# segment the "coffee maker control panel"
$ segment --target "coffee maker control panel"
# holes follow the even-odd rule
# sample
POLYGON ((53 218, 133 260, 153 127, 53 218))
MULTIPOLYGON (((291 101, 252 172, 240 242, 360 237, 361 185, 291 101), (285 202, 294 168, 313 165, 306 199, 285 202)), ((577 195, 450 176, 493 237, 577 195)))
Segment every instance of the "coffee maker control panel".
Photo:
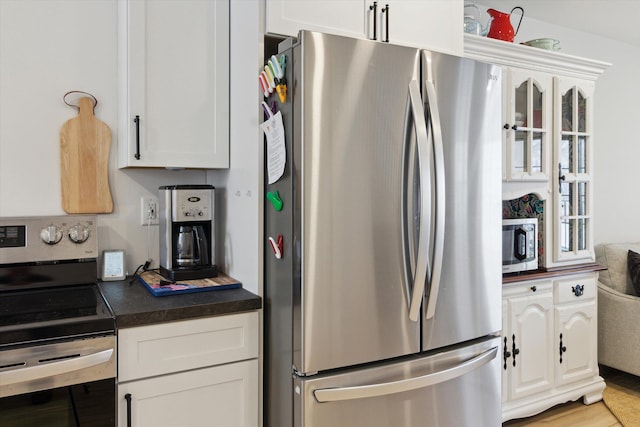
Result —
POLYGON ((213 194, 212 190, 191 189, 173 192, 172 208, 172 220, 177 222, 182 221, 206 221, 213 220, 212 203, 211 199, 213 194))

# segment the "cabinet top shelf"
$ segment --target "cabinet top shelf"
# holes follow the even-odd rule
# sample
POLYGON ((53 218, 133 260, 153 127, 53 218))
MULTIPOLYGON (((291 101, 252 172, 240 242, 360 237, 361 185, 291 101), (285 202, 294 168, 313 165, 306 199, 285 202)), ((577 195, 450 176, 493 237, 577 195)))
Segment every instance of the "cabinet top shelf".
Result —
POLYGON ((533 70, 558 74, 595 81, 611 64, 606 62, 579 57, 562 53, 494 39, 467 34, 464 34, 464 55, 467 57, 500 65, 521 67, 533 70))

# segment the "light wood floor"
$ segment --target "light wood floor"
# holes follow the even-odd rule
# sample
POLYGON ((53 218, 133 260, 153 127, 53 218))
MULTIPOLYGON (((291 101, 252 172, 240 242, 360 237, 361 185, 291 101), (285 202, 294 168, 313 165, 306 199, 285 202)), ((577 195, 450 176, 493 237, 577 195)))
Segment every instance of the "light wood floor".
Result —
MULTIPOLYGON (((532 427, 565 427, 569 426, 590 427, 621 427, 622 425, 606 406, 602 401, 589 405, 583 405, 581 398, 577 401, 558 405, 536 416, 517 420, 513 420, 503 423, 503 427, 519 427, 523 426, 532 427)), ((620 375, 619 371, 614 371, 602 366, 600 372, 605 380, 615 380, 615 375, 620 375)))

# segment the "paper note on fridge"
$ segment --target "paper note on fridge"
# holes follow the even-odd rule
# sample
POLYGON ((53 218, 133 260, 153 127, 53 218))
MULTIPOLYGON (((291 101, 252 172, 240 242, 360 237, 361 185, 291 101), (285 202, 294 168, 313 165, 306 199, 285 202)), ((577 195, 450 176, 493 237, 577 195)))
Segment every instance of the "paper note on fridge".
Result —
POLYGON ((278 181, 284 172, 286 161, 285 138, 281 112, 279 111, 261 125, 267 139, 267 157, 268 183, 272 184, 278 181))

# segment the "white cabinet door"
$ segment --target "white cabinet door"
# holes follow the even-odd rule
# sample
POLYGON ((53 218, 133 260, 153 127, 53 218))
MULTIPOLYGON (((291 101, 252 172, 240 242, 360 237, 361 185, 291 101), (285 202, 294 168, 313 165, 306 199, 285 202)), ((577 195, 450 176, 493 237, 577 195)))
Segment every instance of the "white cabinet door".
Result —
POLYGON ((594 260, 593 243, 593 222, 592 218, 593 206, 592 198, 593 190, 592 174, 593 156, 593 104, 594 82, 565 78, 554 78, 554 105, 555 153, 552 185, 554 204, 554 257, 553 261, 557 263, 587 262, 594 260))
POLYGON ((552 75, 514 68, 508 68, 506 74, 506 103, 503 109, 505 117, 504 131, 505 145, 505 170, 503 174, 506 181, 543 181, 548 180, 551 168, 550 157, 553 136, 552 131, 553 82, 552 75))
POLYGON ((597 278, 595 274, 584 275, 555 281, 554 285, 556 308, 556 338, 556 383, 561 385, 577 381, 586 378, 592 378, 598 374, 597 363, 597 278))
POLYGON ((258 427, 258 360, 251 360, 130 382, 118 386, 118 427, 127 427, 127 417, 131 416, 131 426, 175 427, 180 426, 196 427, 203 426, 246 427, 258 427))
POLYGON ((585 303, 560 307, 556 309, 556 313, 559 328, 556 338, 558 352, 556 352, 556 365, 558 369, 557 380, 559 385, 574 382, 580 379, 593 377, 597 372, 597 346, 596 301, 585 303))
MULTIPOLYGON (((374 0, 267 0, 265 9, 266 17, 266 32, 274 34, 297 36, 300 30, 314 31, 360 38, 373 38, 374 8, 373 10, 374 0)), ((380 5, 378 2, 376 11, 379 12, 380 5)))
MULTIPOLYGON (((536 285, 535 289, 522 295, 511 296, 507 302, 509 315, 510 335, 508 340, 511 357, 507 362, 509 373, 508 391, 510 400, 514 400, 549 389, 553 386, 554 375, 553 360, 553 346, 554 342, 553 335, 553 297, 550 286, 543 287, 536 285)), ((526 288, 532 289, 529 285, 525 285, 526 288)))
POLYGON ((218 168, 228 168, 229 162, 229 0, 168 0, 164 1, 142 0, 119 0, 119 72, 120 76, 119 167, 218 168))
POLYGON ((380 18, 382 22, 381 29, 381 39, 394 44, 406 45, 460 55, 463 53, 463 33, 462 29, 463 23, 463 2, 455 0, 390 0, 378 2, 378 6, 381 11, 380 18), (386 24, 387 17, 388 13, 388 28, 386 24))

